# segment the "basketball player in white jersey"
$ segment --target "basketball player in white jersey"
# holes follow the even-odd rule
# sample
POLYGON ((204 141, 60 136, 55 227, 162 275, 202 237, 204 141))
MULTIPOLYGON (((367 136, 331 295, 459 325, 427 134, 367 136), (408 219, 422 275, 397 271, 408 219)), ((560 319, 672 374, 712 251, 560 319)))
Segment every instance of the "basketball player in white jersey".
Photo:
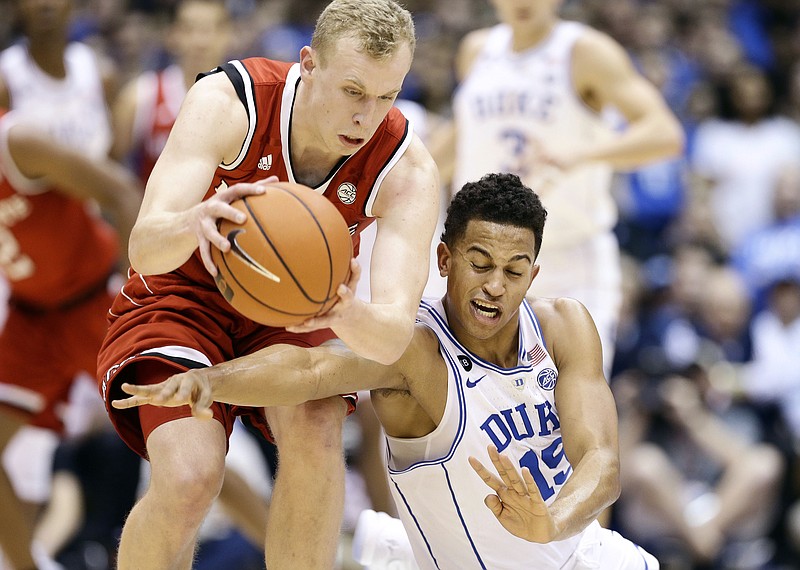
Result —
MULTIPOLYGON (((619 535, 601 527, 595 517, 619 496, 616 406, 603 374, 600 342, 590 315, 579 302, 566 298, 525 300, 526 292, 539 271, 536 261, 547 213, 536 195, 511 174, 492 174, 466 186, 452 199, 438 252, 439 271, 447 278, 447 292, 440 301, 421 303, 413 340, 400 360, 388 367, 360 358, 338 344, 309 349, 271 348, 209 368, 192 370, 151 386, 124 386, 133 397, 113 403, 120 409, 149 403, 164 406, 191 405, 196 416, 209 416, 212 400, 251 405, 289 405, 345 390, 372 389, 373 404, 388 436, 388 470, 394 499, 420 569, 622 569, 651 570, 660 567, 651 555, 619 535), (486 459, 487 446, 500 450, 506 463, 500 478, 490 477, 475 458, 486 459), (520 501, 487 499, 483 476, 499 496, 506 496, 510 486, 520 501), (517 479, 517 470, 523 468, 524 478, 517 479)), ((359 561, 370 564, 363 551, 359 561)), ((493 449, 490 457, 501 466, 493 449)))
POLYGON ((59 141, 83 152, 91 158, 105 158, 108 154, 112 140, 109 114, 106 102, 115 85, 114 71, 106 61, 101 61, 87 44, 69 41, 69 26, 72 10, 72 0, 20 0, 16 5, 24 37, 0 53, 0 107, 15 110, 19 116, 43 129, 59 141))
POLYGON ((575 297, 587 307, 600 332, 607 374, 610 370, 621 293, 621 275, 618 243, 612 231, 618 216, 610 186, 613 169, 629 169, 679 153, 683 138, 680 126, 656 89, 635 71, 626 53, 613 39, 580 23, 561 20, 557 15, 561 0, 491 0, 501 24, 469 33, 462 42, 455 62, 460 83, 453 99, 454 126, 451 142, 437 159, 444 177, 451 172, 454 190, 488 172, 513 172, 538 193, 550 215, 547 240, 538 259, 544 271, 530 292, 537 297, 575 297), (623 115, 626 125, 617 131, 607 119, 610 111, 623 115))

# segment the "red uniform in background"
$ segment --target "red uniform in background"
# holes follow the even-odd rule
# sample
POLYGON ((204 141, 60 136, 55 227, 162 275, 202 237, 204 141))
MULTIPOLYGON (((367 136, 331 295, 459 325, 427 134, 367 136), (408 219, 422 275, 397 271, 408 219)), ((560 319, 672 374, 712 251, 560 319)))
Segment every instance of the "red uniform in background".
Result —
MULTIPOLYGON (((140 422, 139 410, 118 410, 110 406, 111 401, 125 396, 119 388, 120 371, 132 362, 153 359, 170 362, 182 369, 212 365, 277 344, 290 344, 307 347, 318 345, 334 336, 330 329, 301 335, 258 324, 240 315, 224 300, 196 251, 181 268, 163 275, 143 276, 133 272, 111 308, 110 329, 99 356, 98 369, 102 394, 113 423, 124 440, 140 455, 145 456, 145 441, 151 430, 167 421, 192 415, 188 408, 160 408, 147 411, 146 426, 140 422)), ((289 133, 295 93, 300 80, 299 65, 253 58, 225 64, 214 72, 224 72, 233 84, 248 114, 250 127, 239 156, 231 163, 217 168, 206 199, 216 191, 240 182, 254 182, 274 175, 283 181, 295 182, 289 151, 289 133)), ((371 209, 383 179, 400 158, 413 138, 408 123, 398 110, 392 109, 369 142, 352 156, 345 157, 315 190, 328 198, 340 211, 349 227, 357 254, 360 231, 373 221, 371 209)), ((214 415, 230 432, 236 415, 246 414, 269 436, 262 411, 214 403, 214 415)))
POLYGON ((7 319, 0 333, 0 405, 11 407, 30 417, 28 424, 60 431, 64 428, 60 414, 74 379, 81 372, 91 373, 95 368, 97 354, 107 328, 105 315, 113 297, 108 291, 108 280, 115 270, 118 258, 118 242, 113 229, 103 220, 94 204, 74 198, 26 177, 18 170, 9 153, 7 135, 15 114, 0 112, 0 271, 9 283, 10 295, 7 319))

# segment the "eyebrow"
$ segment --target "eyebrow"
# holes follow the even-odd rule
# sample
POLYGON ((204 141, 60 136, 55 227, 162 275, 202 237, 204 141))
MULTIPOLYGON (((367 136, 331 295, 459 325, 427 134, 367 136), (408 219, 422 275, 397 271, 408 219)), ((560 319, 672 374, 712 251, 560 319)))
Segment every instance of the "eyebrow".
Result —
MULTIPOLYGON (((477 245, 471 245, 465 253, 470 253, 468 252, 474 251, 488 258, 492 257, 489 252, 477 245)), ((530 263, 533 263, 529 255, 524 253, 512 256, 509 260, 510 264, 511 263, 522 260, 526 260, 530 263)))
MULTIPOLYGON (((351 83, 365 93, 367 91, 366 87, 360 80, 353 78, 345 78, 345 82, 351 83)), ((391 91, 382 95, 378 95, 378 97, 389 97, 394 96, 400 93, 401 89, 402 88, 398 88, 391 91)))

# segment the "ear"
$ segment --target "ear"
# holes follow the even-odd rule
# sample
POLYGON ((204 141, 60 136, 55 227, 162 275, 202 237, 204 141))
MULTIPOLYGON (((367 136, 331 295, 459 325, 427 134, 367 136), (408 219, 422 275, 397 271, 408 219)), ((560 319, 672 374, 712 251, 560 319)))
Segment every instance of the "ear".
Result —
POLYGON ((305 80, 313 71, 317 65, 316 59, 317 55, 316 51, 309 46, 304 46, 300 51, 300 69, 301 77, 305 80))
POLYGON ((533 281, 538 274, 540 270, 540 265, 536 264, 535 263, 532 269, 530 280, 528 286, 529 289, 533 281))
POLYGON ((440 242, 437 247, 437 265, 439 270, 440 276, 445 277, 449 276, 452 255, 446 243, 440 242))

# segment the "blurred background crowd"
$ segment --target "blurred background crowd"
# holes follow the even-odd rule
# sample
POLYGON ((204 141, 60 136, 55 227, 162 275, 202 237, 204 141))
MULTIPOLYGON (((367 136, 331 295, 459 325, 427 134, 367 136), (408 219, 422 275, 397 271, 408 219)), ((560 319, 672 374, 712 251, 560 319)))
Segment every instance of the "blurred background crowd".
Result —
MULTIPOLYGON (((796 0, 564 0, 562 17, 586 22, 612 36, 625 47, 643 75, 656 85, 685 128, 687 143, 683 156, 615 177, 615 195, 621 212, 616 230, 623 252, 625 294, 611 379, 619 410, 623 493, 611 513, 610 524, 657 555, 665 568, 800 569, 800 3, 796 0)), ((326 0, 227 0, 224 37, 217 26, 177 29, 173 22, 177 0, 73 0, 71 14, 64 22, 18 18, 22 6, 61 4, 55 0, 0 0, 0 48, 47 35, 47 26, 66 25, 70 38, 88 44, 98 55, 109 110, 114 110, 111 155, 147 177, 135 144, 136 125, 128 108, 136 98, 132 81, 179 62, 192 75, 224 60, 258 55, 294 62, 326 0)), ((58 447, 39 539, 67 569, 110 569, 118 531, 147 471, 106 425, 91 387, 74 414, 78 425, 58 447)), ((488 0, 406 0, 417 25, 418 48, 401 96, 424 134, 433 138, 439 121, 451 117, 451 102, 456 83, 453 66, 456 47, 467 32, 494 23, 494 12, 488 0)), ((197 567, 220 569, 261 568, 261 546, 246 537, 258 536, 258 514, 250 526, 222 508, 208 519, 197 567)), ((349 483, 346 531, 362 507, 386 507, 358 474, 361 444, 375 441, 375 423, 352 420, 347 425, 348 452, 353 469, 349 483)), ((242 445, 232 445, 231 465, 266 503, 274 457, 269 447, 242 430, 242 445)))

